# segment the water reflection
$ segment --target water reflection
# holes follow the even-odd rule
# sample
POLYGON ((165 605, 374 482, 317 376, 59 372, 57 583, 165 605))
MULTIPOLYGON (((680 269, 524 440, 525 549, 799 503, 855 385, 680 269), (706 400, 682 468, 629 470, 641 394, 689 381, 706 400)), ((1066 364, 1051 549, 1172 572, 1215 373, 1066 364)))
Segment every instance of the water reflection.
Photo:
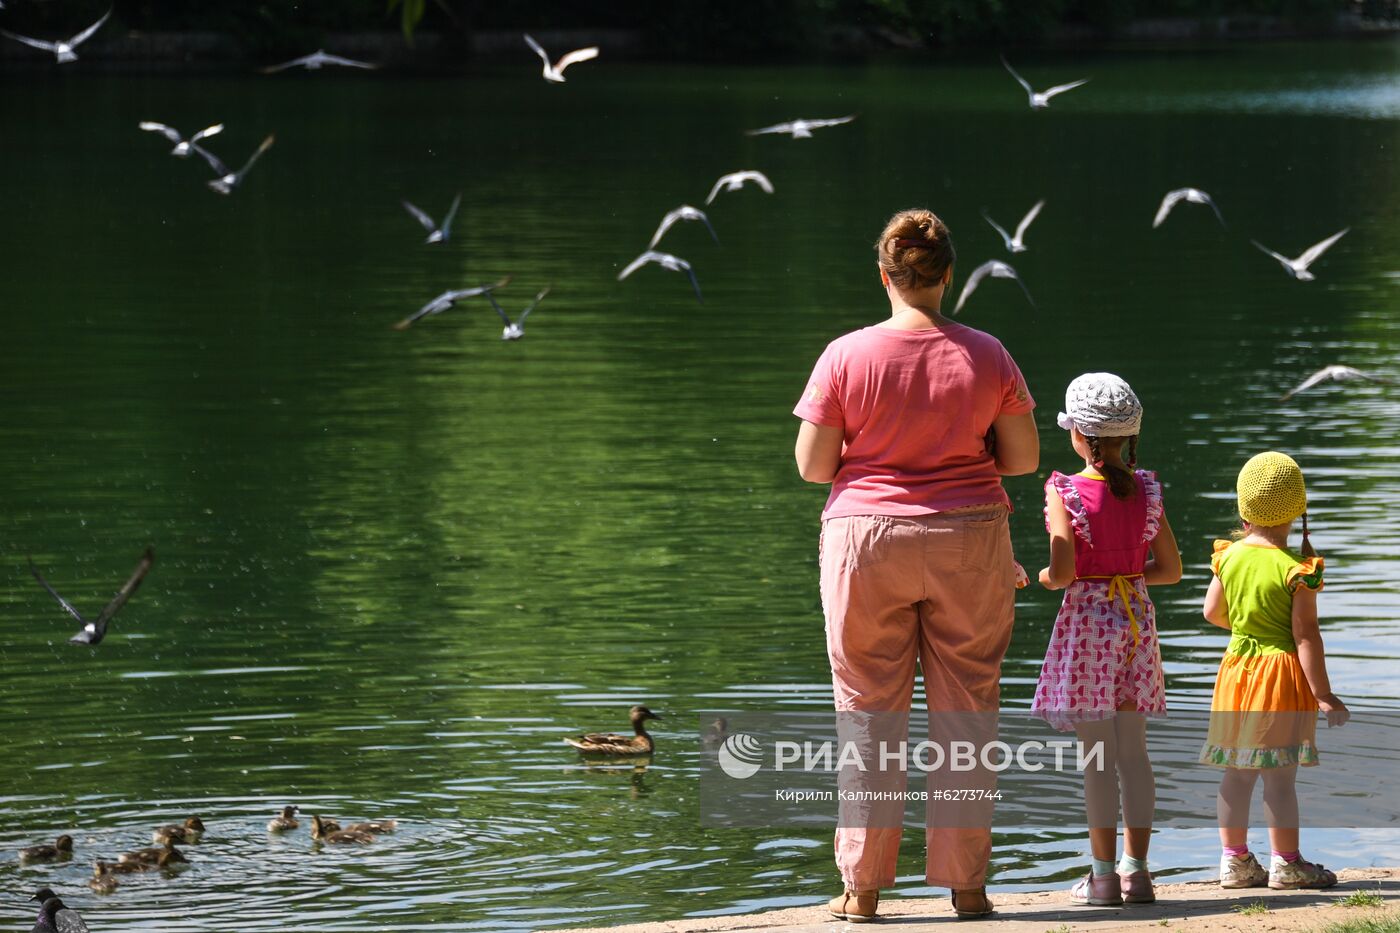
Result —
MULTIPOLYGON (((699 825, 693 723, 739 709, 827 709, 830 700, 814 559, 821 490, 800 485, 790 464, 792 401, 826 340, 879 314, 867 239, 890 209, 925 199, 949 219, 968 264, 1001 254, 979 208, 1048 199, 1030 251, 1016 261, 1041 306, 980 301, 973 321, 1009 344, 1047 414, 1070 377, 1089 367, 1121 370, 1148 406, 1143 462, 1161 472, 1188 577, 1157 599, 1172 704, 1204 706, 1224 641, 1198 618, 1211 539, 1230 530, 1234 474, 1248 454, 1271 445, 1296 453, 1309 475, 1315 543, 1329 560, 1323 608, 1333 682, 1364 705, 1400 706, 1392 670, 1400 651, 1397 589, 1400 415, 1392 389, 1347 385, 1277 403, 1300 374, 1334 361, 1393 372, 1400 320, 1393 314, 1395 160, 1374 157, 1394 141, 1391 48, 1311 45, 1305 76, 1291 47, 1252 47, 1181 63, 1150 56, 1106 57, 1077 101, 1033 115, 1000 67, 699 71, 617 65, 563 97, 500 73, 450 81, 255 82, 46 76, 5 102, 17 182, 0 234, 13 274, 0 281, 12 395, 7 406, 4 617, 0 844, 11 848, 73 832, 75 860, 49 869, 0 859, 4 891, 52 883, 106 930, 338 930, 433 924, 445 930, 532 928, 809 904, 832 887, 826 829, 711 830, 699 825), (134 123, 156 111, 175 125, 195 125, 216 103, 233 134, 277 129, 279 144, 235 198, 218 200, 145 145, 134 123), (703 309, 669 275, 613 281, 667 208, 699 197, 718 174, 752 164, 774 178, 775 195, 715 202, 718 248, 703 230, 674 229, 666 242, 706 280, 703 309), (105 599, 134 542, 152 541, 162 560, 97 653, 69 648, 67 621, 25 575, 20 554, 60 556, 70 599, 105 599), (401 334, 388 326, 441 289, 507 274, 557 286, 525 339, 505 345, 484 309, 463 309, 401 334), (194 811, 210 826, 179 877, 135 876, 103 899, 85 891, 91 859, 144 844, 151 828, 194 811), (638 701, 666 716, 650 765, 594 766, 577 758, 561 737, 617 721, 638 701), (305 832, 269 837, 264 824, 288 802, 309 813, 399 817, 401 830, 362 849, 313 851, 305 832), (452 242, 424 251, 396 201, 429 181, 465 195, 452 242), (1286 280, 1244 237, 1299 241, 1352 224, 1308 286, 1286 280), (833 104, 861 119, 808 142, 749 139, 738 130, 833 104), (1231 231, 1204 215, 1149 228, 1162 191, 1197 183, 1221 200, 1231 231), (966 88, 966 94, 909 94, 924 85, 966 88), (463 113, 493 134, 460 132, 463 113), (71 139, 104 139, 100 158, 71 139)), ((995 881, 1016 886, 1066 879, 1083 869, 1082 837, 999 826, 995 881)), ((1057 600, 1024 591, 1005 683, 1007 705, 1027 706, 1057 600)), ((1165 875, 1200 878, 1214 863, 1212 834, 1170 830, 1153 842, 1154 864, 1165 875)), ((1039 477, 1013 481, 1015 549, 1028 565, 1044 554, 1039 477)), ((1357 864, 1357 835, 1315 832, 1306 845, 1329 866, 1357 864)), ((1397 864, 1395 836, 1366 833, 1365 858, 1397 864)), ((1044 418, 1046 471, 1073 458, 1044 418)), ((904 867, 921 864, 920 839, 909 834, 904 867)), ((18 923, 29 913, 7 900, 0 916, 18 923)), ((912 873, 900 892, 927 893, 912 873)))

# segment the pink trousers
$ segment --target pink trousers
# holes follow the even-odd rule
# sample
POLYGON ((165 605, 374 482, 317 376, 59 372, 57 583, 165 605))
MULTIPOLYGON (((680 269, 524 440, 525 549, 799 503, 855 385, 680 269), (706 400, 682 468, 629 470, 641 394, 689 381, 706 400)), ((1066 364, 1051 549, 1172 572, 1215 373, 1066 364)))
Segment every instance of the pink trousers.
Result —
MULTIPOLYGON (((1006 510, 1001 507, 912 517, 859 516, 831 518, 823 523, 820 551, 821 589, 839 730, 845 713, 848 728, 869 734, 871 720, 882 724, 873 731, 887 733, 907 722, 913 694, 916 659, 922 672, 929 714, 929 739, 939 741, 956 732, 959 736, 989 725, 994 739, 1001 665, 1013 630, 1015 573, 1006 510)), ((926 815, 927 883, 961 890, 983 885, 991 852, 991 800, 977 806, 937 803, 930 792, 926 815)), ((903 804, 892 818, 844 806, 835 839, 835 859, 846 887, 857 890, 891 887, 895 883, 903 804)), ((905 790, 906 773, 898 769, 879 778, 883 790, 905 790)), ((943 778, 930 772, 929 788, 943 778)))

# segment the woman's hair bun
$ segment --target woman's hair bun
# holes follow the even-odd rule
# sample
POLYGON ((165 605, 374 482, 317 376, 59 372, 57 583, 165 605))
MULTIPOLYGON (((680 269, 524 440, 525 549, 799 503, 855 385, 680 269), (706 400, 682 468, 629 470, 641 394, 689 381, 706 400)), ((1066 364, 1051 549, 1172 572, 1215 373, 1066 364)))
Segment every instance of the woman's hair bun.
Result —
POLYGON ((926 209, 908 209, 897 213, 888 221, 876 245, 880 267, 898 289, 916 289, 938 284, 955 261, 955 252, 947 226, 933 212, 926 209))

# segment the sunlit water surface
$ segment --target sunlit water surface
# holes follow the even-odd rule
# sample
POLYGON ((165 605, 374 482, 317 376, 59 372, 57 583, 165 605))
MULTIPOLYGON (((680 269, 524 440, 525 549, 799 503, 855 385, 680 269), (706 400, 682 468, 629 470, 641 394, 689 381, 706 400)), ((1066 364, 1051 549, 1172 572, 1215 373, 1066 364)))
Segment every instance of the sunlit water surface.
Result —
MULTIPOLYGON (((9 849, 72 831, 78 857, 58 867, 0 862, 1 916, 16 926, 33 914, 18 899, 50 883, 104 930, 501 930, 700 915, 812 902, 834 888, 828 830, 707 830, 698 818, 696 718, 727 709, 824 708, 831 702, 814 563, 822 489, 800 484, 791 465, 792 405, 824 343, 883 314, 869 244, 890 210, 927 203, 953 226, 963 272, 1003 251, 980 208, 1008 224, 1042 196, 1049 201, 1016 263, 1039 306, 1030 310, 1011 283, 985 282, 964 316, 1008 344, 1040 402, 1043 472, 1010 481, 1018 556, 1034 570, 1045 558, 1039 491, 1047 470, 1075 466, 1053 416, 1066 381, 1087 368, 1122 372, 1147 404, 1143 464, 1160 470, 1188 569, 1182 585, 1156 593, 1172 704, 1205 704, 1224 639, 1198 617, 1211 540, 1231 527, 1233 475, 1247 455, 1274 446, 1294 453, 1307 469, 1316 542, 1330 563, 1322 604, 1333 684, 1360 705, 1400 708, 1394 674, 1400 653, 1400 404, 1393 388, 1352 384, 1277 402, 1304 373, 1336 361, 1393 374, 1400 337, 1396 45, 1368 43, 1022 62, 1032 82, 1094 79, 1037 114, 997 65, 753 70, 587 65, 561 87, 539 82, 533 65, 436 81, 330 74, 273 79, 96 77, 81 68, 5 77, 1 306, 6 331, 0 657, 0 839, 9 849), (723 195, 710 209, 720 245, 694 223, 673 229, 663 246, 693 261, 706 301, 698 306, 681 276, 651 268, 615 282, 667 208, 702 201, 716 176, 744 167, 767 171, 778 192, 723 195), (137 876, 104 898, 82 887, 92 859, 146 843, 150 827, 194 812, 211 828, 182 874, 137 876), (140 119, 229 128, 209 145, 235 164, 269 131, 278 143, 231 199, 204 190, 205 172, 135 126, 140 119), (655 762, 645 770, 586 768, 559 740, 575 730, 624 727, 627 706, 640 700, 664 715, 655 762), (73 627, 26 573, 27 553, 80 609, 95 613, 151 542, 157 568, 95 652, 63 644, 73 627), (508 275, 511 311, 552 282, 522 341, 507 345, 489 308, 470 304, 400 334, 388 326, 439 292, 508 275), (286 802, 339 817, 397 816, 402 830, 365 849, 315 851, 304 832, 270 838, 263 825, 286 802), (1248 238, 1290 254, 1349 225, 1308 285, 1289 280, 1248 238), (854 112, 858 121, 801 142, 741 133, 781 119, 854 112), (451 243, 430 249, 398 199, 441 213, 459 189, 464 202, 451 243), (1151 230, 1161 193, 1184 184, 1216 195, 1230 228, 1189 204, 1151 230)), ((1080 833, 998 832, 994 885, 1044 884, 1083 870, 1080 833)), ((1057 599, 1024 591, 1006 671, 1005 703, 1027 705, 1057 599)), ((1331 867, 1400 863, 1396 833, 1315 830, 1304 846, 1331 867)), ((1215 858, 1211 831, 1163 831, 1153 861, 1163 875, 1206 877, 1215 858)), ((898 894, 923 894, 920 836, 908 834, 898 894)))

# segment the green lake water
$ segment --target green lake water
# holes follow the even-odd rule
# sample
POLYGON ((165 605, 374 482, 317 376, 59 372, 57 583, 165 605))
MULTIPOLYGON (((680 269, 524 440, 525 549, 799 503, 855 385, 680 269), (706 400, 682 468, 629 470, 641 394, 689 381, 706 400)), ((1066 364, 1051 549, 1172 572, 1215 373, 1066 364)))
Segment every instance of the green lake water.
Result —
MULTIPOLYGON (((72 831, 78 857, 59 868, 0 861, 0 917, 14 927, 33 915, 20 898, 47 882, 103 930, 500 930, 615 923, 810 903, 835 890, 829 831, 705 829, 699 820, 697 718, 732 709, 826 709, 831 699, 814 560, 823 488, 795 476, 791 408, 825 342, 886 314, 870 245, 890 211, 927 204, 951 224, 963 274, 987 258, 1012 258, 1039 309, 1007 281, 985 281, 963 316, 1009 346, 1040 404, 1042 473, 1009 481, 1016 552, 1033 573, 1046 559, 1040 488, 1049 469, 1076 466, 1053 417, 1070 377, 1101 368, 1125 375, 1146 405, 1141 463, 1160 472, 1187 570, 1181 585, 1156 592, 1171 704, 1204 706, 1225 639, 1199 617, 1211 540, 1231 528, 1234 474, 1249 455, 1274 446, 1300 458, 1309 480, 1315 542, 1329 563, 1321 605, 1334 687, 1361 706, 1400 708, 1400 394, 1356 382, 1278 401, 1305 374, 1335 361, 1394 375, 1400 338, 1400 45, 1373 42, 1026 59, 1018 66, 1036 86, 1093 78, 1038 113, 997 63, 767 69, 581 64, 561 87, 540 82, 533 58, 467 76, 106 77, 76 66, 3 76, 5 209, 0 214, 4 486, 0 531, 0 842, 7 850, 72 831), (179 877, 138 876, 105 898, 82 887, 92 859, 146 843, 151 827, 194 812, 211 828, 179 877), (651 267, 615 282, 669 207, 701 203, 720 173, 763 169, 777 189, 721 195, 709 210, 720 244, 695 223, 675 227, 661 247, 692 261, 706 300, 697 305, 683 276, 651 267), (559 739, 575 731, 623 728, 634 701, 662 713, 655 762, 646 770, 586 768, 559 739), (270 839, 265 821, 285 803, 344 817, 396 815, 404 828, 364 850, 314 852, 303 832, 270 839), (64 644, 75 627, 27 575, 26 554, 80 610, 96 612, 151 543, 157 566, 96 651, 64 644), (230 199, 205 189, 206 170, 135 126, 148 118, 189 130, 224 121, 209 147, 236 165, 270 132, 278 142, 230 199), (471 302, 402 333, 389 326, 439 292, 513 275, 501 299, 514 312, 552 282, 522 341, 505 344, 490 307, 471 302), (1248 243, 1253 237, 1290 256, 1344 226, 1351 230, 1299 284, 1248 243), (464 202, 450 243, 427 248, 399 198, 439 215, 460 189, 464 202), (858 120, 801 141, 742 133, 778 120, 851 114, 858 120), (1230 227, 1191 204, 1150 228, 1162 193, 1188 184, 1211 192, 1230 227), (1014 259, 978 212, 1010 225, 1041 196, 1048 204, 1014 259)), ((1081 872, 1087 851, 1080 833, 998 831, 993 885, 1043 885, 1081 872)), ((1005 674, 1005 705, 1027 706, 1059 597, 1023 590, 1005 674)), ((1303 841, 1329 867, 1400 863, 1400 832, 1315 831, 1303 841)), ((1216 862, 1213 832, 1164 831, 1154 845, 1154 866, 1165 876, 1206 877, 1216 862)), ((923 894, 921 837, 909 833, 898 894, 923 894)))

